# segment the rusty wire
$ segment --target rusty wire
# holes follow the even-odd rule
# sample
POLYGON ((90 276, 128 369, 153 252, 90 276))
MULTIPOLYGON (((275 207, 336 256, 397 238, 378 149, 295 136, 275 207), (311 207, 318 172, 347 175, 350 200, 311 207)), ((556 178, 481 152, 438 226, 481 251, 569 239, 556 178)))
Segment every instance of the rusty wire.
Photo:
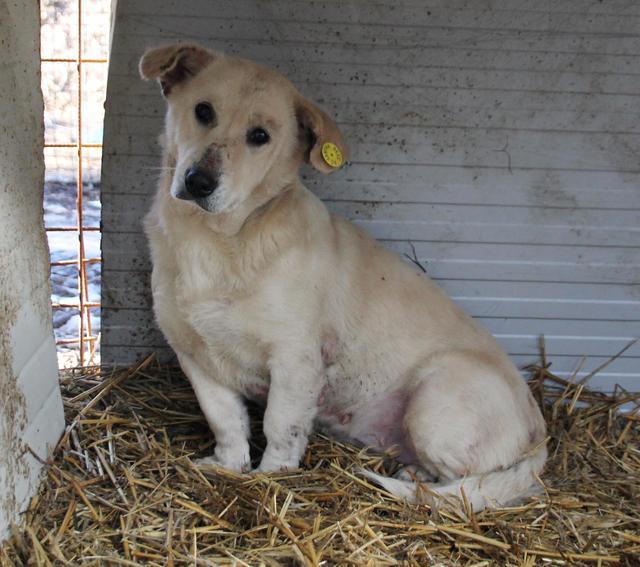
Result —
POLYGON ((79 351, 79 362, 81 366, 94 363, 94 355, 99 337, 93 334, 92 329, 91 309, 100 308, 100 302, 89 302, 89 293, 87 273, 86 268, 87 264, 101 263, 101 258, 87 258, 85 252, 85 232, 101 232, 101 228, 84 226, 83 185, 83 150, 87 148, 102 149, 102 144, 83 143, 83 112, 82 105, 83 83, 83 64, 107 64, 107 59, 83 57, 83 38, 82 33, 83 19, 82 0, 77 0, 77 31, 78 35, 77 52, 75 58, 42 58, 41 62, 45 63, 76 64, 78 77, 77 82, 77 138, 76 143, 45 143, 44 148, 75 148, 77 152, 76 199, 77 222, 76 226, 58 227, 45 227, 46 233, 57 232, 78 232, 78 251, 76 260, 50 262, 50 267, 76 264, 78 269, 78 293, 76 302, 52 303, 52 309, 77 309, 80 316, 79 321, 78 337, 71 339, 59 339, 55 342, 58 346, 77 343, 79 351))

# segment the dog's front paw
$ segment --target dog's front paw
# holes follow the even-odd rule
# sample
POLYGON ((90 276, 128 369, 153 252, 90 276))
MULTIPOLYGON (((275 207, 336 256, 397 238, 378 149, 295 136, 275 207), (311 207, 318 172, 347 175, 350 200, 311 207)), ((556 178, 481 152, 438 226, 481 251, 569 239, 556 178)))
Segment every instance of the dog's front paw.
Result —
POLYGON ((205 457, 196 459, 192 459, 192 461, 195 465, 199 467, 204 466, 212 466, 217 467, 226 468, 215 455, 205 457))
POLYGON ((197 467, 217 467, 232 471, 234 472, 243 473, 250 471, 251 465, 248 455, 231 455, 221 456, 217 453, 207 457, 192 460, 197 467))
POLYGON ((276 459, 263 457, 263 458, 259 466, 251 472, 257 473, 284 472, 294 470, 299 468, 298 462, 284 461, 276 459))

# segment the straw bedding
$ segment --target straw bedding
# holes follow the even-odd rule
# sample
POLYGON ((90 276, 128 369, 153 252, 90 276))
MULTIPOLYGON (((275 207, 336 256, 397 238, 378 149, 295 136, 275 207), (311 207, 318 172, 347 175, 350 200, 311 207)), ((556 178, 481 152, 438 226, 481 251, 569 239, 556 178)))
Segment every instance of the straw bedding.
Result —
MULTIPOLYGON (((191 460, 213 451, 213 440, 187 381, 178 369, 158 365, 151 357, 136 367, 107 374, 95 369, 77 370, 63 375, 62 386, 68 429, 48 466, 43 486, 26 514, 25 522, 0 549, 0 565, 465 565, 469 566, 567 564, 640 566, 640 396, 618 391, 612 395, 590 392, 582 385, 568 383, 552 375, 545 364, 531 368, 531 386, 544 411, 549 427, 550 460, 543 476, 544 490, 520 506, 472 513, 462 501, 435 509, 401 502, 354 474, 361 467, 393 473, 394 461, 316 435, 311 439, 302 471, 269 475, 238 475, 210 468, 197 468, 191 460)), ((256 456, 262 444, 259 410, 253 409, 256 456)))

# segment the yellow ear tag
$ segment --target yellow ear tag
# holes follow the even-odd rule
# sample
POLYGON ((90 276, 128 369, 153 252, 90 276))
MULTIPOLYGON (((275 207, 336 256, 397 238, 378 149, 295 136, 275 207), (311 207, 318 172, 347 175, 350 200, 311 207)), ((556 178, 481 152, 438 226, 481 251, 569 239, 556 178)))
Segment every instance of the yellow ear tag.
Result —
POLYGON ((324 161, 329 165, 334 168, 339 168, 343 163, 343 156, 341 151, 336 144, 329 142, 325 142, 322 146, 321 150, 324 161))

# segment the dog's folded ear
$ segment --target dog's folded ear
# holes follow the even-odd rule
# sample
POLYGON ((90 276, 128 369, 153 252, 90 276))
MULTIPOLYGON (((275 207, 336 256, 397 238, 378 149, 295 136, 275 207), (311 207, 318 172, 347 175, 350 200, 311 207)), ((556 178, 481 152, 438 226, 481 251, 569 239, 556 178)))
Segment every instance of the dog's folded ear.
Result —
POLYGON ((169 95, 175 85, 186 80, 195 75, 214 60, 219 54, 195 44, 175 44, 149 49, 141 58, 139 64, 139 73, 144 80, 158 79, 165 97, 169 95))
POLYGON ((299 95, 295 104, 295 111, 298 122, 300 142, 302 146, 305 161, 323 173, 329 173, 341 167, 349 158, 349 151, 342 135, 334 121, 316 105, 299 95))

